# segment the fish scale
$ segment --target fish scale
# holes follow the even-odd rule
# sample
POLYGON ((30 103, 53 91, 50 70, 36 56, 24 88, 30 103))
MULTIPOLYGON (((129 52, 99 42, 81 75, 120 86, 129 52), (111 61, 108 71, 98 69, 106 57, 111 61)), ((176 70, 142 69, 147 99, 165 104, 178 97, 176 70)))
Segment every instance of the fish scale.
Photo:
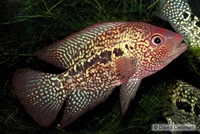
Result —
POLYGON ((16 72, 12 80, 14 89, 16 94, 28 113, 32 116, 34 120, 43 126, 49 126, 55 119, 62 106, 65 108, 60 124, 60 127, 65 127, 83 114, 108 98, 116 86, 122 85, 120 88, 120 98, 122 114, 124 114, 128 108, 130 102, 135 96, 140 83, 143 78, 155 73, 164 67, 188 48, 186 43, 180 44, 183 39, 181 35, 172 32, 146 23, 136 22, 109 22, 107 23, 102 23, 91 26, 67 37, 64 39, 42 49, 37 51, 37 57, 58 67, 67 70, 60 74, 53 74, 40 72, 38 71, 23 69, 16 72))

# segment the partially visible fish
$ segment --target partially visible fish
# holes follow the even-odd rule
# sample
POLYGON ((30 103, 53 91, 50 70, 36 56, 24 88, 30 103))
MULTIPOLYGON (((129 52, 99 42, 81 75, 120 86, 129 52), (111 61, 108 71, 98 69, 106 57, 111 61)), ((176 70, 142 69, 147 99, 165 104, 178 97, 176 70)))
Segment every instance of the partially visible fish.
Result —
POLYGON ((17 96, 27 111, 33 118, 38 123, 43 126, 49 126, 55 119, 63 104, 65 108, 61 121, 60 127, 64 127, 100 103, 106 100, 116 86, 121 85, 120 90, 120 98, 122 113, 123 115, 126 111, 130 102, 135 96, 140 83, 143 78, 155 73, 167 65, 187 49, 188 45, 187 43, 182 43, 184 37, 179 34, 146 23, 138 22, 110 22, 93 25, 89 27, 69 36, 62 40, 49 46, 37 51, 37 56, 41 59, 63 69, 67 69, 68 70, 60 74, 51 74, 33 70, 21 69, 16 72, 12 80, 14 89, 17 96))
POLYGON ((155 12, 155 15, 166 21, 168 21, 174 29, 174 30, 180 34, 185 37, 185 39, 186 43, 189 39, 190 45, 192 47, 200 46, 200 26, 197 25, 197 22, 200 22, 200 19, 196 16, 195 15, 193 19, 192 13, 193 14, 187 1, 188 0, 159 0, 158 5, 155 12))
POLYGON ((196 125, 196 129, 199 133, 200 131, 200 90, 193 86, 187 83, 180 80, 174 80, 168 88, 168 92, 170 95, 170 97, 169 104, 173 104, 172 105, 168 110, 164 112, 164 116, 167 120, 169 124, 194 124, 196 125))

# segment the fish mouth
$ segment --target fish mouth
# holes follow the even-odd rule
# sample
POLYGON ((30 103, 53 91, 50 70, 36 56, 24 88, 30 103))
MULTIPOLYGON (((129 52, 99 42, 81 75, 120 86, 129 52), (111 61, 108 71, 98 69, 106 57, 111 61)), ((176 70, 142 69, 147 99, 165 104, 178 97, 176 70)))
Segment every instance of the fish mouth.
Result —
POLYGON ((185 51, 187 50, 188 46, 188 45, 186 42, 185 44, 184 37, 183 37, 179 39, 176 44, 177 44, 175 48, 173 53, 175 53, 169 57, 171 58, 169 59, 174 60, 175 59, 185 51))

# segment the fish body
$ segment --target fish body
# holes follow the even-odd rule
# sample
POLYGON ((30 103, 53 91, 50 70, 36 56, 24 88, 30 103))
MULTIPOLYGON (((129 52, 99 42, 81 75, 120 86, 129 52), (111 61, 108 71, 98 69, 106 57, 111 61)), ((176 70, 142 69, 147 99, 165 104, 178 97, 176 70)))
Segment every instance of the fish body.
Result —
POLYGON ((159 0, 158 5, 155 12, 155 15, 166 21, 168 21, 174 29, 174 30, 185 37, 185 41, 187 41, 189 40, 191 48, 192 47, 199 46, 200 44, 200 26, 197 25, 198 22, 200 22, 200 19, 196 16, 194 15, 193 17, 193 14, 187 1, 188 0, 159 0))
POLYGON ((49 126, 55 119, 63 104, 65 108, 61 121, 60 127, 64 127, 100 103, 106 100, 116 86, 121 85, 120 90, 120 98, 122 113, 123 115, 125 113, 131 100, 134 98, 140 83, 143 78, 153 74, 163 68, 187 49, 187 43, 181 43, 185 37, 165 29, 154 26, 146 23, 138 22, 107 22, 93 25, 74 34, 68 36, 64 39, 42 49, 37 51, 37 57, 58 67, 67 70, 60 74, 53 74, 27 69, 19 69, 14 75, 12 80, 14 89, 17 96, 27 111, 33 118, 38 123, 43 126, 49 126))
POLYGON ((170 98, 169 102, 173 105, 163 114, 164 116, 167 120, 169 124, 192 124, 196 125, 196 129, 199 133, 200 131, 200 119, 199 121, 200 115, 200 90, 197 88, 187 83, 180 80, 174 80, 168 88, 168 93, 170 94, 170 98))

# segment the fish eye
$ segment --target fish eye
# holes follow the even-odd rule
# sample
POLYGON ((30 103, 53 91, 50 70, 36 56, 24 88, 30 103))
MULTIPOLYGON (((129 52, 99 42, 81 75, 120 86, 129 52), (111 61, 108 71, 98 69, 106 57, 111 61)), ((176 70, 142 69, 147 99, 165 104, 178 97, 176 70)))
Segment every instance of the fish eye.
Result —
POLYGON ((161 46, 162 45, 164 41, 162 37, 158 35, 154 35, 151 40, 152 44, 155 46, 161 46))

